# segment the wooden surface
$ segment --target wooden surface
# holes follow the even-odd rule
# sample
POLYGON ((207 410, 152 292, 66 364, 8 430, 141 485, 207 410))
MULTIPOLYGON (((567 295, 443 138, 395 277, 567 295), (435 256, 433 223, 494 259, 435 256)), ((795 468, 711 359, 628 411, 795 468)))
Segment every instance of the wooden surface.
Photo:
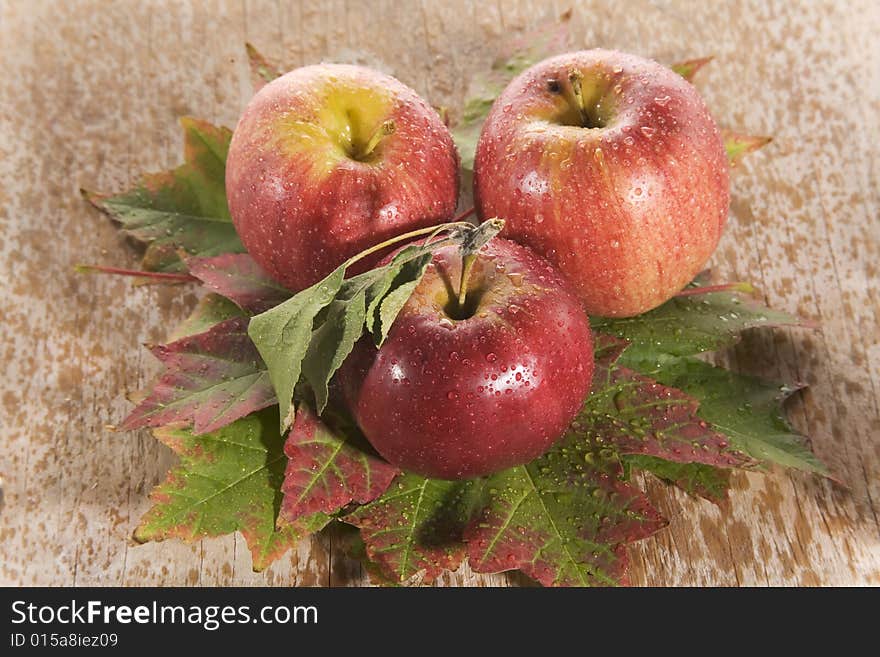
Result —
MULTIPOLYGON (((0 467, 4 506, 0 520, 0 585, 214 585, 218 584, 359 585, 367 581, 359 566, 343 557, 339 532, 306 541, 263 574, 253 574, 242 538, 234 535, 187 545, 175 541, 137 547, 128 537, 147 506, 146 495, 174 460, 147 432, 116 434, 104 427, 120 420, 129 408, 125 395, 147 384, 158 369, 139 344, 159 340, 196 300, 187 288, 133 287, 128 280, 73 274, 76 261, 133 267, 137 256, 109 223, 80 200, 78 187, 119 191, 144 171, 171 167, 182 157, 177 116, 189 113, 232 126, 250 95, 244 41, 291 66, 331 59, 379 64, 437 104, 459 107, 471 73, 485 69, 508 37, 572 5, 574 29, 583 45, 624 49, 668 62, 713 53, 717 58, 696 80, 720 124, 776 137, 773 145, 747 159, 733 177, 730 225, 712 264, 721 279, 755 281, 769 304, 823 322, 821 331, 780 330, 755 333, 723 357, 733 368, 805 382, 811 386, 790 405, 792 419, 848 488, 800 474, 736 474, 730 508, 720 509, 649 480, 642 482, 671 523, 668 529, 632 548, 632 581, 650 585, 880 585, 880 337, 878 144, 880 140, 880 7, 876 2, 622 2, 302 2, 112 2, 9 0, 0 2, 0 274, 3 376, 0 380, 0 467)), ((439 583, 460 585, 520 583, 517 578, 475 576, 465 567, 439 583)))

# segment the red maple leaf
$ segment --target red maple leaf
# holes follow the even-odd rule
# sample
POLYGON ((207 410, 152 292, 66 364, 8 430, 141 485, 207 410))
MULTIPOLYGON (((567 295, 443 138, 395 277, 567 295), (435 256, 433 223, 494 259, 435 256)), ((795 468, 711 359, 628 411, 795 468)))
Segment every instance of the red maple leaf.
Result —
POLYGON ((186 263, 191 274, 203 282, 205 287, 231 300, 243 309, 254 314, 262 312, 277 305, 291 297, 292 293, 269 277, 248 254, 229 253, 207 258, 189 258, 186 263))
POLYGON ((288 459, 282 490, 284 494, 279 519, 285 522, 292 522, 305 515, 317 512, 334 513, 353 501, 364 504, 373 500, 385 491, 399 470, 381 459, 359 448, 327 427, 308 407, 303 405, 297 411, 295 420, 284 446, 284 452, 288 459))

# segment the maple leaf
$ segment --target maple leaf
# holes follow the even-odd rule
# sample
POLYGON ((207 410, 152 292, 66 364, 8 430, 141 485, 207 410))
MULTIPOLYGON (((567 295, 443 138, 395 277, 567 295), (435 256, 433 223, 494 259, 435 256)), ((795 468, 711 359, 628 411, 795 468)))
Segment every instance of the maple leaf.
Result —
POLYGON ((708 57, 691 59, 676 63, 670 66, 671 69, 689 81, 692 81, 697 72, 714 59, 713 55, 708 57))
POLYGON ((399 470, 345 438, 353 434, 353 427, 347 427, 348 431, 333 431, 306 406, 301 406, 297 412, 295 420, 284 446, 284 451, 288 459, 282 490, 284 496, 278 520, 292 523, 304 515, 317 512, 334 513, 352 502, 364 504, 374 500, 386 490, 399 470))
POLYGON ((472 171, 476 147, 483 123, 496 98, 516 75, 552 54, 564 52, 570 49, 572 40, 569 22, 572 13, 569 9, 557 19, 546 22, 516 38, 509 41, 510 45, 496 60, 486 74, 474 76, 469 86, 461 119, 453 128, 452 133, 460 155, 461 169, 472 171))
POLYGON ((768 144, 772 141, 772 137, 764 136, 752 136, 727 129, 722 129, 722 137, 729 162, 731 167, 736 167, 740 160, 746 155, 759 149, 768 144))
POLYGON ((153 431, 156 437, 180 456, 181 462, 150 495, 154 505, 144 516, 134 534, 138 542, 176 538, 189 541, 241 531, 252 554, 254 570, 262 570, 308 534, 319 530, 330 521, 330 517, 320 513, 301 518, 294 524, 276 530, 276 511, 281 505, 281 487, 286 459, 282 450, 283 439, 278 430, 277 410, 272 409, 251 415, 213 433, 197 435, 187 429, 167 427, 153 431))
POLYGON ((621 479, 623 468, 613 451, 583 437, 579 431, 570 430, 548 453, 532 462, 493 474, 486 478, 481 511, 465 530, 470 565, 475 572, 489 573, 517 569, 546 586, 577 586, 621 584, 626 565, 623 544, 649 536, 667 524, 640 491, 621 479))
POLYGON ((678 463, 651 456, 641 455, 626 455, 622 459, 625 466, 637 468, 649 472, 667 483, 673 484, 692 495, 702 497, 719 505, 727 499, 730 480, 731 470, 698 463, 678 463))
POLYGON ((174 329, 167 339, 171 342, 176 341, 182 338, 206 332, 216 324, 237 317, 246 317, 245 313, 231 301, 220 295, 209 293, 202 297, 190 315, 174 329))
POLYGON ((234 317, 214 324, 204 332, 183 337, 170 343, 151 347, 151 352, 164 365, 164 370, 150 393, 129 415, 122 424, 121 430, 131 430, 144 427, 154 427, 181 422, 192 424, 195 434, 213 431, 253 412, 277 403, 266 368, 246 332, 248 319, 244 317, 234 317))
POLYGON ((280 67, 270 61, 264 56, 250 43, 245 43, 249 64, 252 84, 255 92, 259 91, 266 83, 270 82, 282 74, 280 67))
POLYGON ((738 284, 714 286, 703 285, 703 279, 698 279, 696 286, 690 287, 657 308, 637 316, 626 318, 591 317, 591 325, 595 331, 626 339, 630 344, 622 358, 621 364, 643 371, 644 364, 655 360, 660 356, 689 356, 730 346, 738 341, 743 330, 758 327, 800 326, 809 327, 813 325, 788 313, 773 310, 762 306, 742 293, 754 289, 748 284, 738 284))
POLYGON ((727 467, 743 467, 753 464, 748 455, 731 448, 728 437, 714 430, 707 421, 697 415, 698 400, 675 388, 659 384, 654 380, 618 364, 625 341, 599 333, 596 337, 596 358, 592 389, 582 409, 571 424, 571 430, 583 433, 598 444, 609 444, 619 454, 641 454, 681 463, 698 463, 727 467))
POLYGON ((360 529, 367 555, 378 567, 383 575, 396 582, 407 582, 421 575, 423 583, 429 583, 445 570, 455 570, 466 555, 461 533, 472 516, 481 486, 481 480, 451 481, 429 479, 405 472, 397 477, 382 496, 340 519, 360 529))
POLYGON ((829 476, 828 470, 808 448, 805 437, 794 431, 785 419, 782 407, 784 400, 799 388, 767 381, 714 366, 695 358, 667 359, 651 373, 656 379, 684 391, 700 400, 699 415, 730 439, 731 446, 762 462, 771 462, 787 467, 829 476))
POLYGON ((380 565, 370 559, 367 553, 366 545, 356 527, 352 526, 348 527, 354 532, 354 536, 347 536, 343 548, 347 556, 352 559, 360 562, 364 570, 367 574, 371 583, 376 586, 387 587, 398 587, 402 586, 401 582, 387 576, 380 565))
POLYGON ((261 313, 281 303, 294 294, 275 281, 246 253, 228 253, 209 258, 191 258, 186 261, 189 272, 203 283, 205 287, 231 300, 241 308, 251 313, 261 313))
POLYGON ((682 296, 676 297, 654 310, 637 317, 625 319, 594 318, 594 329, 611 333, 631 342, 619 356, 618 365, 630 368, 699 401, 697 415, 729 439, 730 447, 744 453, 759 462, 767 461, 828 476, 828 469, 807 449, 804 437, 791 430, 784 417, 781 402, 796 389, 781 383, 773 383, 715 367, 691 356, 731 345, 738 341, 741 331, 759 326, 787 326, 815 328, 815 324, 786 313, 765 308, 739 294, 752 286, 735 285, 707 286, 703 277, 682 296))
POLYGON ((181 252, 194 256, 204 257, 244 250, 232 223, 225 197, 225 165, 231 134, 228 129, 214 126, 202 120, 185 117, 180 120, 184 131, 184 164, 171 171, 145 175, 133 190, 113 195, 107 195, 83 191, 84 196, 94 205, 120 223, 125 233, 148 245, 141 265, 146 271, 184 271, 185 266, 180 256, 181 252))

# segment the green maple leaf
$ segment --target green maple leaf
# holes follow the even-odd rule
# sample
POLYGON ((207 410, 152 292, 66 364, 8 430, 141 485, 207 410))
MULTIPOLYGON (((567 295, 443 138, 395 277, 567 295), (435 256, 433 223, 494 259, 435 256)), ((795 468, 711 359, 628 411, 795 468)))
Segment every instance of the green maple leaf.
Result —
POLYGON ((262 54, 250 43, 245 43, 246 49, 254 92, 258 91, 269 82, 279 77, 282 73, 279 66, 272 62, 262 54))
POLYGON ((466 554, 461 535, 473 512, 481 486, 480 480, 452 481, 430 479, 404 472, 396 478, 383 495, 342 518, 343 522, 359 527, 368 557, 389 580, 396 582, 406 582, 421 574, 423 582, 428 583, 445 570, 455 570, 466 554))
POLYGON ((704 352, 714 351, 735 344, 743 330, 757 327, 808 326, 804 321, 790 314, 761 306, 743 294, 753 289, 748 283, 716 286, 700 286, 687 288, 683 296, 676 296, 657 308, 637 316, 626 318, 611 318, 591 317, 591 325, 595 331, 626 339, 630 344, 621 358, 621 364, 643 371, 647 364, 666 356, 689 356, 704 352))
POLYGON ((699 463, 679 463, 652 456, 642 455, 626 455, 621 458, 626 467, 632 467, 649 472, 667 483, 673 484, 692 495, 702 497, 717 504, 726 500, 730 484, 730 470, 699 463))
POLYGON ((476 147, 483 123, 494 101, 512 79, 531 66, 548 57, 569 50, 572 42, 569 24, 571 12, 567 11, 559 18, 539 25, 516 39, 512 39, 508 48, 497 58, 488 72, 474 77, 470 84, 461 118, 451 131, 460 155, 461 169, 472 172, 476 147))
POLYGON ((209 293, 202 297, 193 311, 181 324, 176 327, 169 336, 169 341, 175 341, 182 338, 206 332, 216 324, 237 317, 246 317, 245 313, 234 303, 221 295, 209 293))
POLYGON ((225 191, 225 164, 232 132, 195 118, 185 117, 180 120, 184 131, 184 164, 168 172, 145 175, 137 186, 130 191, 111 195, 83 192, 91 203, 120 223, 123 231, 148 246, 141 265, 146 271, 184 271, 185 265, 181 258, 181 252, 194 256, 205 257, 245 251, 233 226, 227 205, 225 191))
POLYGON ((771 142, 773 138, 766 136, 753 136, 727 129, 722 129, 722 136, 726 152, 731 167, 737 166, 741 159, 746 155, 763 147, 771 142))
POLYGON ((695 358, 668 359, 651 374, 659 381, 682 390, 700 399, 699 415, 730 438, 731 446, 748 454, 756 460, 829 476, 828 470, 807 447, 806 438, 793 430, 785 418, 782 404, 797 388, 785 384, 775 383, 713 366, 695 358))
POLYGON ((277 409, 269 409, 249 416, 212 433, 197 436, 187 429, 169 427, 153 430, 156 437, 179 455, 181 462, 150 495, 154 505, 141 520, 133 536, 139 542, 177 538, 189 541, 241 531, 252 553, 254 570, 262 570, 296 544, 301 538, 324 527, 330 520, 329 516, 319 513, 301 518, 295 523, 276 530, 276 517, 282 501, 281 487, 286 461, 283 451, 283 439, 278 430, 277 409))
POLYGON ((690 59, 670 65, 670 69, 677 73, 689 81, 692 81, 697 72, 714 59, 713 55, 708 57, 690 59))

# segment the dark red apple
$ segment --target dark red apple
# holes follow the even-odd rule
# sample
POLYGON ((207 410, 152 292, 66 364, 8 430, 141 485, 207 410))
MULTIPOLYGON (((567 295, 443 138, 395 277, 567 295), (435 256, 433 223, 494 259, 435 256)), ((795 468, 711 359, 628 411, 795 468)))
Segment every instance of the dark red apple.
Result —
POLYGON ((374 447, 388 461, 400 467, 433 478, 454 479, 475 477, 530 461, 546 451, 563 433, 589 392, 593 368, 592 338, 587 318, 575 294, 556 270, 527 248, 497 237, 482 248, 473 261, 463 305, 457 301, 461 275, 461 257, 457 246, 439 249, 419 285, 397 318, 379 351, 369 342, 363 339, 343 366, 340 379, 345 396, 359 426, 374 447))
POLYGON ((346 259, 385 239, 445 220, 454 213, 458 195, 458 157, 451 136, 437 112, 408 87, 392 77, 358 66, 321 64, 297 69, 265 85, 248 104, 233 134, 227 160, 226 183, 229 207, 236 229, 249 253, 271 276, 295 292, 322 279, 346 259))
POLYGON ((683 288, 704 266, 718 244, 727 216, 729 203, 729 167, 719 129, 695 88, 678 74, 650 60, 614 51, 589 50, 552 57, 530 68, 512 81, 493 105, 483 128, 476 152, 474 175, 476 205, 480 216, 506 219, 504 236, 531 247, 555 264, 573 285, 590 314, 609 316, 633 316, 659 305, 683 288))

